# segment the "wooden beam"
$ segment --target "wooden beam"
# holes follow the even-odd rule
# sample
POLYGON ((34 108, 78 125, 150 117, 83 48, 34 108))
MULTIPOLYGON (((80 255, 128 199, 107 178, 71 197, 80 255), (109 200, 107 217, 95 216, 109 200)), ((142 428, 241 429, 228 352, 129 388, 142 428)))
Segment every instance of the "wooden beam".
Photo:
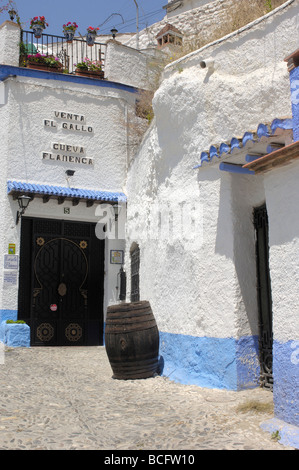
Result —
POLYGON ((244 169, 253 170, 256 174, 265 172, 275 168, 289 164, 292 161, 299 158, 299 140, 297 142, 271 153, 264 156, 250 163, 245 164, 243 167, 244 169))
POLYGON ((299 66, 299 49, 298 49, 295 51, 290 55, 285 58, 284 61, 287 62, 288 70, 290 72, 295 68, 299 66))

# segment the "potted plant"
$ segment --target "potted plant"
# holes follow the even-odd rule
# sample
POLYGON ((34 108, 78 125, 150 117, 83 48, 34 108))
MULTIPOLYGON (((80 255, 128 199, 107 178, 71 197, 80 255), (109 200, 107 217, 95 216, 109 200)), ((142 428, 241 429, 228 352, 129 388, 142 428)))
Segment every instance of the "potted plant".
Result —
POLYGON ((44 16, 37 16, 33 18, 30 23, 30 29, 32 29, 36 38, 40 38, 44 29, 47 27, 45 26, 49 26, 48 23, 47 24, 44 16))
POLYGON ((77 22, 70 23, 72 22, 69 22, 63 25, 63 32, 66 39, 67 43, 71 43, 72 42, 76 31, 78 27, 79 26, 75 23, 77 22))
POLYGON ((50 55, 45 57, 45 63, 48 68, 52 71, 58 72, 62 72, 62 63, 60 62, 58 57, 55 57, 50 55))
POLYGON ((88 66, 87 62, 88 60, 86 57, 84 60, 73 65, 76 67, 75 72, 76 70, 76 74, 81 74, 79 73, 83 72, 81 73, 89 71, 88 70, 88 66))
POLYGON ((39 53, 35 53, 37 54, 33 54, 27 55, 27 67, 33 69, 37 69, 45 71, 49 71, 62 72, 62 65, 57 57, 44 55, 39 53))
POLYGON ((104 78, 104 73, 102 69, 102 62, 100 61, 95 60, 93 61, 86 57, 83 61, 73 65, 75 65, 76 69, 75 68, 76 75, 85 76, 87 76, 93 78, 104 78))
POLYGON ((94 28, 90 26, 87 29, 87 33, 86 37, 87 45, 89 46, 93 46, 97 35, 99 30, 99 28, 98 27, 94 28))

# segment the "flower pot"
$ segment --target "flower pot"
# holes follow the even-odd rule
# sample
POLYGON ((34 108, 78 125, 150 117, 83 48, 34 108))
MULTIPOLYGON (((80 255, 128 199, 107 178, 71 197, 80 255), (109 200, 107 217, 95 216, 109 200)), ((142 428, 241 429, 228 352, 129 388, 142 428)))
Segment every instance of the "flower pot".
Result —
POLYGON ((67 43, 72 43, 75 33, 75 31, 67 30, 68 31, 64 31, 64 35, 67 43))
POLYGON ((43 71, 58 73, 62 73, 63 69, 62 70, 62 66, 58 67, 48 67, 47 65, 34 62, 28 62, 27 64, 27 68, 32 69, 43 71))
POLYGON ((104 77, 104 72, 102 71, 93 71, 77 69, 75 71, 76 75, 81 76, 92 78, 101 79, 105 78, 104 77))
POLYGON ((86 36, 86 39, 87 45, 92 47, 94 44, 96 39, 97 33, 95 32, 88 32, 86 36))
POLYGON ((35 38, 40 38, 42 35, 44 29, 43 26, 39 25, 33 25, 32 28, 35 38))

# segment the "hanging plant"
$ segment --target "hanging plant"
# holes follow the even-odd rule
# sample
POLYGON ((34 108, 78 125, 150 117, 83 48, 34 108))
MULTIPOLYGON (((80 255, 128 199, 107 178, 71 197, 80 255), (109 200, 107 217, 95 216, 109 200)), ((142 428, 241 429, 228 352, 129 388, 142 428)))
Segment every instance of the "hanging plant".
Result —
POLYGON ((77 22, 70 23, 72 22, 69 22, 63 25, 63 32, 67 42, 70 43, 72 42, 76 31, 78 27, 79 26, 75 23, 77 22))
POLYGON ((99 30, 99 28, 98 27, 94 28, 90 26, 87 29, 87 33, 86 37, 87 45, 89 46, 93 46, 97 35, 99 30))
POLYGON ((40 17, 35 17, 31 20, 30 25, 30 29, 32 29, 36 38, 40 38, 42 35, 44 29, 48 26, 49 26, 47 22, 46 21, 44 16, 38 16, 40 17))

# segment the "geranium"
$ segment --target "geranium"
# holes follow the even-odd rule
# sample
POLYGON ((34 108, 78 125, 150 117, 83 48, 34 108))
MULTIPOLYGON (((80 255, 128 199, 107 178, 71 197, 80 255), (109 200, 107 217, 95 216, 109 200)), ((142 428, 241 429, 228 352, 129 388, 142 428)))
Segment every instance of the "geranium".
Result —
POLYGON ((90 26, 87 28, 87 32, 97 34, 99 30, 99 27, 94 28, 90 26))
POLYGON ((47 56, 46 58, 45 56, 45 64, 49 67, 57 68, 61 67, 62 64, 59 62, 59 58, 51 56, 47 56))
POLYGON ((83 61, 73 65, 77 68, 81 70, 96 71, 101 71, 102 69, 102 62, 96 60, 92 61, 87 57, 85 57, 83 61))
POLYGON ((27 60, 32 63, 33 62, 39 64, 43 64, 49 67, 58 68, 62 66, 62 64, 60 63, 58 58, 53 56, 48 56, 45 54, 35 53, 37 54, 33 54, 27 55, 27 60))
POLYGON ((44 28, 46 28, 46 26, 49 26, 47 22, 46 21, 44 16, 37 16, 33 18, 30 23, 30 28, 32 29, 34 25, 38 25, 44 28))
POLYGON ((76 31, 77 27, 78 29, 78 24, 77 26, 76 22, 70 23, 72 22, 69 22, 63 25, 63 30, 66 31, 76 31))
POLYGON ((90 59, 86 58, 81 62, 76 63, 78 64, 74 64, 74 65, 77 69, 84 70, 88 70, 88 62, 86 62, 90 59))
POLYGON ((102 62, 97 60, 93 60, 95 61, 88 61, 88 69, 92 71, 101 71, 102 69, 102 62))
POLYGON ((27 57, 28 61, 38 63, 44 63, 46 55, 44 54, 37 53, 35 54, 31 54, 27 55, 27 57))

